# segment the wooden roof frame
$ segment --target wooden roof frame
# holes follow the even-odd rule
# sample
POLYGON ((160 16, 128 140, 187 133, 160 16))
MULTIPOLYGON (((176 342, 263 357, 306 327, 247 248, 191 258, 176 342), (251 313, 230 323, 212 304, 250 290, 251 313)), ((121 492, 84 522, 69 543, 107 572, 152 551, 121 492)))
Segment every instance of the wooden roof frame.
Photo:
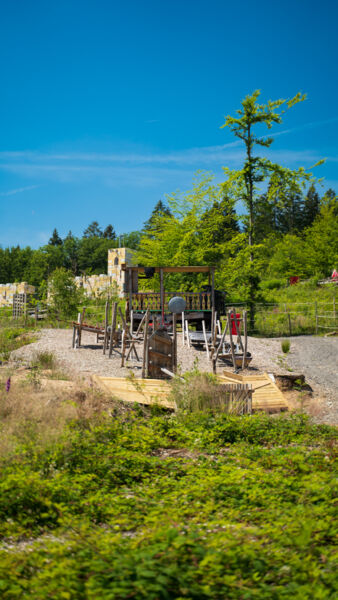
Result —
POLYGON ((145 269, 154 269, 154 273, 160 273, 162 270, 162 273, 211 273, 215 270, 215 266, 182 266, 162 267, 158 266, 154 267, 134 266, 126 266, 126 264, 122 264, 122 271, 128 271, 140 273, 145 272, 145 269))

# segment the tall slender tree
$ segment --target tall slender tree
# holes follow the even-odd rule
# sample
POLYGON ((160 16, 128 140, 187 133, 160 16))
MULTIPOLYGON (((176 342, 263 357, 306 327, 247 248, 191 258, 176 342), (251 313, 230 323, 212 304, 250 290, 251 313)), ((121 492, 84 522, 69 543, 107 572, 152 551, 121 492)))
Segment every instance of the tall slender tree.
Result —
MULTIPOLYGON (((281 124, 284 111, 304 100, 306 96, 299 93, 290 100, 282 99, 261 104, 258 101, 261 92, 257 89, 253 94, 245 97, 235 117, 228 115, 222 127, 227 127, 243 142, 245 149, 245 159, 242 169, 236 171, 224 168, 227 178, 224 187, 226 193, 233 194, 244 203, 247 210, 247 215, 245 223, 248 237, 249 252, 250 262, 252 266, 248 274, 248 283, 250 291, 250 312, 251 326, 254 327, 254 304, 257 290, 258 282, 254 261, 255 228, 255 218, 257 201, 261 194, 261 188, 258 186, 273 174, 277 175, 274 179, 281 197, 285 189, 298 189, 305 180, 309 180, 311 176, 302 168, 295 170, 290 170, 272 162, 268 159, 255 154, 255 149, 259 147, 270 148, 274 138, 262 136, 262 125, 270 129, 275 124, 281 124)), ((272 187, 268 195, 268 200, 273 197, 277 187, 272 187)))

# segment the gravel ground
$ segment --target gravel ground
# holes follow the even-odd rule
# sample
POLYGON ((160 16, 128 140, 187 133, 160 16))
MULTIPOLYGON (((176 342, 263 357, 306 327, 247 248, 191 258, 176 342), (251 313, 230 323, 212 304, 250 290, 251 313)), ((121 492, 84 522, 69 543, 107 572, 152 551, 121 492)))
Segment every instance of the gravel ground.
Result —
MULTIPOLYGON (((248 349, 253 357, 249 371, 257 370, 270 372, 276 374, 291 373, 304 374, 307 382, 311 385, 316 396, 320 397, 324 403, 324 414, 326 422, 338 423, 338 391, 337 360, 338 338, 331 338, 303 336, 290 338, 291 348, 287 357, 283 360, 280 339, 248 338, 248 349)), ((82 347, 78 349, 72 349, 72 331, 68 329, 45 329, 40 331, 38 341, 21 348, 12 353, 11 359, 15 361, 18 359, 28 364, 37 352, 44 351, 52 352, 65 370, 75 375, 87 375, 93 373, 104 376, 119 377, 125 376, 132 370, 137 378, 141 376, 141 363, 134 360, 128 361, 128 367, 121 368, 121 356, 115 351, 110 359, 102 353, 102 344, 96 344, 96 336, 87 332, 82 333, 82 347)), ((178 361, 179 367, 182 372, 192 369, 196 365, 200 371, 211 371, 211 364, 207 359, 205 352, 194 348, 182 347, 181 338, 179 333, 178 338, 178 361)), ((217 368, 219 373, 223 368, 231 369, 231 367, 218 360, 217 368)), ((142 357, 142 346, 138 346, 138 355, 142 357)))
MULTIPOLYGON (((102 351, 102 343, 96 344, 96 335, 86 332, 82 332, 82 346, 76 350, 71 347, 72 339, 72 331, 68 329, 43 329, 39 334, 38 340, 13 352, 11 356, 12 360, 20 359, 28 364, 37 352, 48 351, 53 353, 65 370, 75 373, 94 373, 104 376, 125 376, 131 368, 137 376, 141 376, 141 363, 134 360, 128 360, 128 367, 121 368, 121 355, 115 351, 110 359, 102 351)), ((254 357, 251 363, 251 369, 273 372, 284 372, 278 363, 278 357, 281 353, 280 341, 266 339, 248 338, 248 349, 254 357)), ((201 371, 211 371, 211 364, 204 351, 182 346, 181 334, 178 334, 178 363, 182 372, 191 370, 196 364, 201 371)), ((219 370, 229 367, 219 360, 217 366, 219 370)), ((142 346, 137 346, 137 352, 142 358, 142 346)))

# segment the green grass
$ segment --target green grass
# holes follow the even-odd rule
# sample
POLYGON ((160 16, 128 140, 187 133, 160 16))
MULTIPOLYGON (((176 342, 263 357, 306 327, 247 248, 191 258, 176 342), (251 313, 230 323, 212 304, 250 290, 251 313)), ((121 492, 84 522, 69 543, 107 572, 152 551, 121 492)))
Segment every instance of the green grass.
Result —
MULTIPOLYGON (((255 329, 248 333, 266 337, 274 337, 296 335, 312 335, 316 333, 316 313, 318 317, 318 334, 322 335, 338 328, 338 297, 336 304, 336 309, 334 313, 334 300, 338 290, 337 285, 333 284, 317 286, 315 280, 286 287, 285 280, 265 280, 260 283, 259 300, 255 306, 255 329)), ((237 312, 242 312, 245 306, 234 303, 237 312)))
POLYGON ((0 360, 5 361, 9 359, 11 352, 17 349, 34 341, 34 335, 33 337, 31 331, 27 330, 27 328, 21 327, 14 325, 8 326, 4 326, 0 324, 0 360))
POLYGON ((290 341, 288 340, 283 340, 281 343, 281 347, 284 354, 288 354, 290 350, 290 341))
POLYGON ((80 419, 69 424, 57 439, 38 445, 34 442, 34 423, 26 422, 22 440, 1 455, 0 506, 0 589, 2 599, 127 599, 146 600, 185 599, 330 599, 335 597, 334 531, 334 428, 311 425, 303 415, 273 418, 263 415, 239 417, 207 412, 174 417, 162 413, 149 415, 139 408, 120 411, 117 404, 112 415, 91 420, 80 419))

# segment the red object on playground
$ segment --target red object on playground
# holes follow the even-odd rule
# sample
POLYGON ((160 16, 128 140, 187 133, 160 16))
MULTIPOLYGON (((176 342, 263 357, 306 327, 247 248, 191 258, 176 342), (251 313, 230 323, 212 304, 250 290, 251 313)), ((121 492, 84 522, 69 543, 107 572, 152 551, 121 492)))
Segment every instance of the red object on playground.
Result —
POLYGON ((241 314, 240 313, 236 313, 236 317, 235 319, 233 314, 231 315, 232 327, 231 333, 234 335, 238 335, 237 334, 240 330, 240 324, 239 319, 241 318, 241 314))
POLYGON ((291 276, 289 279, 290 286, 291 285, 293 285, 299 282, 299 276, 291 276))

